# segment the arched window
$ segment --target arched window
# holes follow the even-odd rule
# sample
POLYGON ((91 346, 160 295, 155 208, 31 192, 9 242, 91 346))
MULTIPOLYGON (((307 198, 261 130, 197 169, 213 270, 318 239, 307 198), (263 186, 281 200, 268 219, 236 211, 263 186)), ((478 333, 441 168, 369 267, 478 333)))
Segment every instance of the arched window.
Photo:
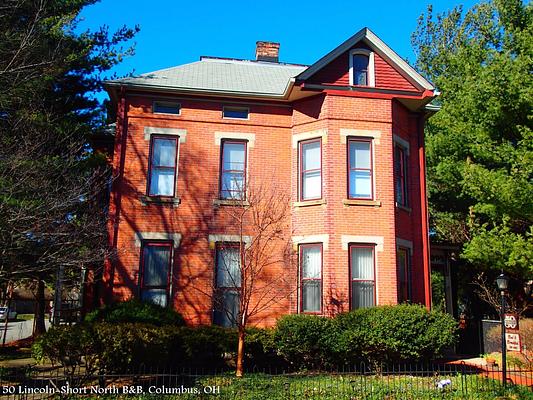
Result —
POLYGON ((359 86, 375 86, 374 71, 374 53, 366 49, 355 49, 350 52, 350 85, 359 86))

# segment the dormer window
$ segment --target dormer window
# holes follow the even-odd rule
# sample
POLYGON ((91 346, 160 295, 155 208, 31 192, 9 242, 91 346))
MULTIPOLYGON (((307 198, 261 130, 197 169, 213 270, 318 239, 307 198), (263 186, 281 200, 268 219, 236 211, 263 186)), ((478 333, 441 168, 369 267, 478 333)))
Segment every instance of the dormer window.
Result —
POLYGON ((357 86, 368 86, 373 87, 375 86, 374 67, 374 54, 372 51, 365 49, 355 49, 350 52, 350 85, 357 86))

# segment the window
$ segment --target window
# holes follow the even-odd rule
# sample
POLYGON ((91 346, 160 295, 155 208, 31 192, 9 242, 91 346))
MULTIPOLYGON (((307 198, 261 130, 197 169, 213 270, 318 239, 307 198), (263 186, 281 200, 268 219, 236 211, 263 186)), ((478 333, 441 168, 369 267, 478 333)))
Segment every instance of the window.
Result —
POLYGON ((181 111, 181 105, 178 103, 169 102, 161 101, 154 101, 153 106, 153 113, 172 114, 179 115, 181 111))
POLYGON ((239 315, 239 305, 241 281, 240 252, 238 244, 217 246, 216 257, 216 291, 215 302, 214 323, 224 327, 234 327, 239 315))
POLYGON ((359 86, 368 86, 373 87, 375 86, 374 69, 374 53, 367 49, 355 49, 350 52, 349 60, 350 74, 349 73, 350 81, 350 85, 359 86))
POLYGON ((350 245, 350 268, 351 290, 351 309, 370 307, 374 306, 375 302, 375 267, 374 246, 362 245, 350 245))
POLYGON ((301 286, 300 291, 301 305, 301 311, 305 313, 320 313, 322 306, 322 244, 307 244, 305 245, 300 245, 300 270, 301 286))
POLYGON ((220 183, 220 199, 226 199, 243 200, 246 196, 246 174, 247 152, 247 143, 244 141, 222 140, 221 168, 220 183))
POLYGON ((150 152, 151 150, 148 187, 148 195, 153 196, 175 197, 175 188, 177 164, 177 149, 179 137, 163 136, 158 136, 152 135, 151 137, 150 152))
POLYGON ((408 206, 408 201, 407 178, 406 174, 407 164, 407 157, 405 149, 403 147, 396 145, 394 148, 394 171, 395 193, 395 200, 398 205, 404 206, 408 206))
POLYGON ((398 302, 401 303, 409 300, 410 298, 409 260, 409 251, 407 248, 399 247, 397 250, 398 287, 398 302))
POLYGON ((373 199, 372 149, 372 144, 371 140, 365 139, 348 139, 348 195, 350 199, 373 199))
POLYGON ((300 142, 300 201, 322 199, 322 183, 321 174, 322 170, 321 161, 321 139, 314 139, 312 140, 300 142))
POLYGON ((246 107, 223 107, 223 118, 242 119, 248 119, 249 117, 249 109, 246 107))
POLYGON ((166 307, 168 303, 168 299, 170 284, 170 277, 172 254, 172 242, 143 242, 141 253, 140 293, 141 300, 160 305, 166 307))

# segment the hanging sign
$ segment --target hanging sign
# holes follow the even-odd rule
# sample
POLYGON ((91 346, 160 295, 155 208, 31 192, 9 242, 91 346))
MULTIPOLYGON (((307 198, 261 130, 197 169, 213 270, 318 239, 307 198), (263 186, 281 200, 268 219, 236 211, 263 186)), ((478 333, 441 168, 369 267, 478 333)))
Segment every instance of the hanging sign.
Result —
POLYGON ((520 337, 518 333, 507 333, 505 334, 506 342, 506 347, 508 351, 513 351, 520 352, 521 350, 521 346, 520 337))
POLYGON ((519 329, 518 320, 518 315, 514 314, 505 314, 504 319, 505 327, 508 329, 518 330, 519 329))

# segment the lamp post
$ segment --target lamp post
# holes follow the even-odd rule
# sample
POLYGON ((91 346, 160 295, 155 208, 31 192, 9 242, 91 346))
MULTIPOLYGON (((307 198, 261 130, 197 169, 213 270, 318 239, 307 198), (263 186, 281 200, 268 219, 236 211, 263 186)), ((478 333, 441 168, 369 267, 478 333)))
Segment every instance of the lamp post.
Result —
POLYGON ((508 289, 509 279, 507 276, 502 273, 496 279, 496 283, 501 295, 501 336, 502 358, 502 383, 505 388, 506 384, 506 378, 507 373, 506 360, 506 356, 505 319, 505 293, 508 289))

